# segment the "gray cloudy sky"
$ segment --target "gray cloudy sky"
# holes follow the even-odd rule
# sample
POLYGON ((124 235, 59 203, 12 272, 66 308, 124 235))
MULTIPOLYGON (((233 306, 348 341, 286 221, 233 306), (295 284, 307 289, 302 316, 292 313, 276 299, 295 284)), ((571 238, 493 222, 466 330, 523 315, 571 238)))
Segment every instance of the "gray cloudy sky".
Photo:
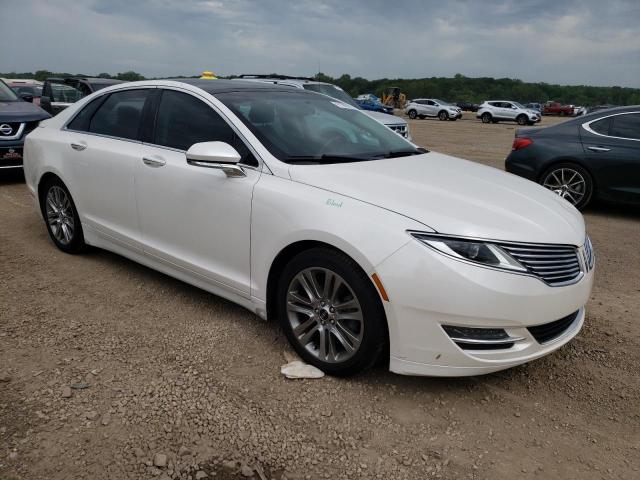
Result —
POLYGON ((615 85, 640 87, 640 0, 447 0, 255 0, 0 0, 0 71, 33 71, 37 69, 87 73, 137 71, 147 76, 194 75, 208 68, 222 75, 277 72, 310 76, 320 70, 334 77, 344 73, 367 78, 449 76, 459 72, 469 76, 515 77, 523 80, 567 84, 615 85))

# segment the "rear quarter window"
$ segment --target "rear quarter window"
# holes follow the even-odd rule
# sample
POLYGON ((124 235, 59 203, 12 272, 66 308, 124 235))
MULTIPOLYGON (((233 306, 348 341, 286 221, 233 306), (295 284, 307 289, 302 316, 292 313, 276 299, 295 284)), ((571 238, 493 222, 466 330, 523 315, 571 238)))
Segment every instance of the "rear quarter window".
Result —
POLYGON ((630 114, 624 114, 611 117, 612 123, 610 127, 609 134, 611 136, 632 139, 640 139, 640 113, 634 113, 630 114))
POLYGON ((602 135, 609 135, 609 129, 610 125, 611 117, 608 117, 591 123, 589 126, 590 129, 595 132, 602 135))

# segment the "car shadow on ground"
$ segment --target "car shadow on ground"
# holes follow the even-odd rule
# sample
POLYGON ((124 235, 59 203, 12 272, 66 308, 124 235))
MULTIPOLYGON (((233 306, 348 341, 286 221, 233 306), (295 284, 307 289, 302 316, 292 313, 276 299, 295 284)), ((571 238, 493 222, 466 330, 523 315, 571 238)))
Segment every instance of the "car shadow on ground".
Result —
POLYGON ((26 182, 22 168, 18 170, 5 170, 7 171, 0 170, 0 186, 12 184, 22 183, 26 182))
POLYGON ((601 217, 607 217, 634 220, 640 220, 640 205, 614 204, 601 202, 597 202, 592 205, 587 207, 582 213, 586 215, 593 215, 601 217))

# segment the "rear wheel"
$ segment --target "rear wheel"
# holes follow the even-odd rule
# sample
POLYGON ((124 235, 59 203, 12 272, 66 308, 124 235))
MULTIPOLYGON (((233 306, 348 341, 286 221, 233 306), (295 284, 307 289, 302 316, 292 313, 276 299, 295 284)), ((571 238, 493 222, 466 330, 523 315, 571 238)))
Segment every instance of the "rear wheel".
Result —
POLYGON ((293 347, 303 360, 332 375, 347 376, 368 368, 376 362, 387 343, 386 320, 379 296, 368 277, 354 261, 343 253, 325 248, 316 248, 303 252, 294 257, 285 268, 279 281, 277 297, 279 317, 285 333, 293 347))
POLYGON ((561 163, 551 167, 542 175, 540 183, 546 188, 564 198, 580 210, 587 206, 593 195, 593 182, 589 173, 579 165, 570 163, 561 163))
POLYGON ((84 240, 82 228, 79 216, 72 198, 66 186, 57 177, 46 181, 40 201, 41 210, 50 236, 53 241, 59 249, 67 253, 77 253, 83 250, 86 246, 84 240))
POLYGON ((482 124, 483 123, 487 124, 490 123, 492 120, 492 116, 490 113, 486 112, 481 115, 482 124))
POLYGON ((417 111, 412 109, 408 113, 409 118, 414 119, 418 116, 417 111))
POLYGON ((438 115, 439 120, 444 121, 448 120, 449 118, 448 112, 444 111, 440 111, 438 115))
POLYGON ((516 118, 517 123, 522 126, 526 125, 528 123, 528 119, 526 115, 522 114, 516 118))

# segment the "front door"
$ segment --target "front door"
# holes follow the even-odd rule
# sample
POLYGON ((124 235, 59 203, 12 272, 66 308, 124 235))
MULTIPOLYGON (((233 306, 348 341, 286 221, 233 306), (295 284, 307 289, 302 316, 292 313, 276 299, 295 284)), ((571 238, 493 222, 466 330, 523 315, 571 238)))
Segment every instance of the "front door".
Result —
POLYGON ((151 144, 145 145, 145 153, 137 160, 135 168, 136 195, 144 250, 147 254, 247 297, 250 293, 250 227, 252 191, 260 176, 258 162, 237 134, 214 108, 203 99, 185 91, 166 89, 161 92, 151 144), (185 152, 192 144, 206 141, 220 141, 232 144, 241 155, 246 177, 228 178, 223 171, 195 166, 187 164, 185 152))

